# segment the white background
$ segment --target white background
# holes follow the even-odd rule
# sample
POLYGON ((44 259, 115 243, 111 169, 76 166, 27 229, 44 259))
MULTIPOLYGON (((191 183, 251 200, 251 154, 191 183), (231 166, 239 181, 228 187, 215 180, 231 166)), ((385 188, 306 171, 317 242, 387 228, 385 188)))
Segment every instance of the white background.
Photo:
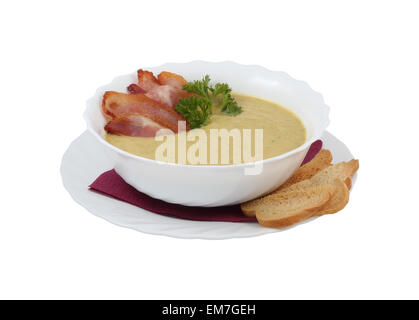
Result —
POLYGON ((419 298, 419 237, 418 182, 419 52, 418 37, 419 25, 417 1, 179 1, 3 1, 0 5, 0 69, 1 111, 0 298, 302 298, 419 298), (185 62, 197 59, 213 61, 230 60, 247 64, 259 64, 271 69, 285 71, 295 78, 304 80, 323 95, 331 110, 329 131, 343 141, 360 160, 361 168, 348 206, 338 214, 321 218, 285 232, 253 238, 222 241, 182 240, 143 234, 115 226, 92 215, 73 201, 62 185, 59 170, 61 158, 71 141, 85 130, 82 114, 86 101, 98 86, 108 83, 114 76, 129 73, 141 67, 158 65, 167 62, 185 62))

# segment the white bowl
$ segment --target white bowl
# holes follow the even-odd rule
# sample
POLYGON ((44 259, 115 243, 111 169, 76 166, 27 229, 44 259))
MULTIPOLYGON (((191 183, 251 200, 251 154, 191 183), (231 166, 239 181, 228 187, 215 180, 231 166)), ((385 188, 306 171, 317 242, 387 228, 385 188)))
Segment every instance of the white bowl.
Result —
POLYGON ((137 72, 115 78, 110 84, 100 87, 92 98, 87 101, 87 107, 84 115, 88 129, 100 143, 114 164, 114 168, 125 181, 138 190, 148 195, 168 202, 191 206, 218 206, 235 204, 250 200, 274 190, 287 180, 301 164, 311 144, 321 137, 329 123, 328 115, 329 109, 320 94, 312 90, 305 82, 296 80, 283 72, 271 71, 259 66, 251 65, 243 65, 231 62, 222 62, 216 63, 200 61, 186 63, 169 63, 158 67, 144 68, 157 74, 162 71, 178 72, 188 80, 200 79, 207 73, 214 82, 227 82, 236 92, 266 99, 281 104, 298 115, 307 128, 307 139, 303 145, 287 153, 255 163, 216 166, 204 165, 196 166, 171 163, 163 163, 128 153, 108 143, 104 138, 104 126, 106 122, 101 112, 101 103, 104 92, 109 90, 125 92, 128 85, 137 81, 137 72), (246 175, 244 171, 255 167, 255 165, 264 166, 259 175, 246 175))

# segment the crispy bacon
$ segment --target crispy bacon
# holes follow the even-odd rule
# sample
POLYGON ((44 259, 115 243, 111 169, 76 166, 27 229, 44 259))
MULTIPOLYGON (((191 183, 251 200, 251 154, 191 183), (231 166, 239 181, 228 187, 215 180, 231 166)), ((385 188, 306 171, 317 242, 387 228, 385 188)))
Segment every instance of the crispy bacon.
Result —
POLYGON ((174 132, 178 132, 178 121, 185 121, 187 131, 189 127, 185 120, 174 108, 181 98, 190 97, 190 93, 182 89, 187 82, 182 76, 168 72, 161 72, 156 79, 152 72, 141 70, 137 70, 138 78, 138 84, 132 84, 127 87, 129 94, 120 93, 111 91, 105 92, 102 103, 102 110, 108 122, 104 129, 110 133, 119 135, 149 137, 155 136, 160 129, 168 128, 174 132))
POLYGON ((147 92, 148 91, 160 85, 158 81, 155 77, 152 72, 146 71, 139 69, 137 72, 138 79, 138 83, 139 87, 140 87, 147 92))
POLYGON ((131 94, 137 94, 142 93, 142 94, 146 93, 146 91, 136 84, 132 84, 128 86, 127 89, 131 94))
POLYGON ((187 97, 191 95, 190 93, 182 89, 183 85, 187 83, 187 82, 182 76, 168 72, 161 72, 158 79, 154 77, 153 73, 141 69, 137 71, 138 77, 138 84, 131 84, 128 88, 129 93, 145 93, 145 95, 154 100, 163 104, 173 107, 179 102, 179 99, 187 97))
POLYGON ((176 89, 172 87, 167 85, 163 86, 159 85, 158 87, 155 87, 145 93, 145 95, 152 99, 168 106, 173 107, 177 104, 179 99, 177 95, 176 89))
POLYGON ((173 87, 178 89, 182 89, 185 84, 187 84, 187 81, 181 76, 177 74, 169 72, 163 71, 158 76, 158 82, 162 85, 169 85, 173 87))
POLYGON ((105 130, 110 133, 113 134, 137 137, 152 137, 156 136, 157 132, 163 128, 162 126, 155 122, 141 115, 132 114, 124 117, 118 118, 114 120, 109 121, 105 127, 105 130))
POLYGON ((143 116, 158 124, 175 132, 178 132, 178 121, 186 121, 183 117, 172 108, 164 104, 158 102, 143 94, 128 94, 111 91, 107 91, 104 95, 102 103, 102 110, 107 118, 113 120, 123 118, 132 115, 138 115, 143 116))

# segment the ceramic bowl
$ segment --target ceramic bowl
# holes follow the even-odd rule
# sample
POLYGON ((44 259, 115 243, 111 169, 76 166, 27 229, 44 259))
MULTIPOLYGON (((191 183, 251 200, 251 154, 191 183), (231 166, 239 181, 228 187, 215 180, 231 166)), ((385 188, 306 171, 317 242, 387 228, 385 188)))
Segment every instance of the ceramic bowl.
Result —
POLYGON ((105 151, 106 155, 111 159, 116 171, 125 181, 138 190, 150 196, 168 202, 191 206, 217 206, 238 204, 250 200, 274 190, 287 180, 301 164, 311 144, 321 137, 329 123, 329 109, 320 94, 312 90, 305 82, 294 79, 284 72, 272 71, 262 67, 253 65, 244 65, 231 62, 217 62, 194 61, 187 63, 169 63, 158 67, 142 68, 157 74, 162 71, 178 72, 188 80, 201 79, 205 74, 209 74, 213 82, 227 82, 235 92, 257 97, 275 102, 291 110, 301 118, 307 130, 306 142, 297 148, 284 154, 255 163, 216 166, 206 165, 195 166, 160 162, 128 153, 108 143, 104 138, 104 126, 106 122, 101 112, 101 103, 104 92, 110 90, 124 92, 129 84, 137 82, 137 72, 115 78, 112 82, 99 88, 93 97, 87 101, 87 107, 84 115, 88 129, 105 151), (248 174, 254 172, 260 171, 259 174, 248 174), (260 170, 252 170, 257 166, 260 170))

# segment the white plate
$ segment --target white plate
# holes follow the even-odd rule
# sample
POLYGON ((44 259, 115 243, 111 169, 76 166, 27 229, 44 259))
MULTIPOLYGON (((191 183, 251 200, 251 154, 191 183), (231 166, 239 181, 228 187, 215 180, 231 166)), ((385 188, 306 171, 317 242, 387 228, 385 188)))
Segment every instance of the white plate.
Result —
MULTIPOLYGON (((185 220, 159 215, 115 199, 91 191, 87 188, 100 174, 113 168, 109 159, 103 154, 103 150, 97 141, 90 133, 86 131, 72 143, 63 156, 61 167, 61 173, 64 186, 76 202, 84 207, 93 214, 119 226, 133 229, 145 233, 182 238, 211 239, 223 239, 255 236, 275 232, 285 231, 286 229, 280 230, 261 227, 258 223, 209 222, 185 220)), ((335 162, 346 161, 354 158, 348 148, 332 134, 326 132, 322 138, 324 148, 331 150, 335 162)))

